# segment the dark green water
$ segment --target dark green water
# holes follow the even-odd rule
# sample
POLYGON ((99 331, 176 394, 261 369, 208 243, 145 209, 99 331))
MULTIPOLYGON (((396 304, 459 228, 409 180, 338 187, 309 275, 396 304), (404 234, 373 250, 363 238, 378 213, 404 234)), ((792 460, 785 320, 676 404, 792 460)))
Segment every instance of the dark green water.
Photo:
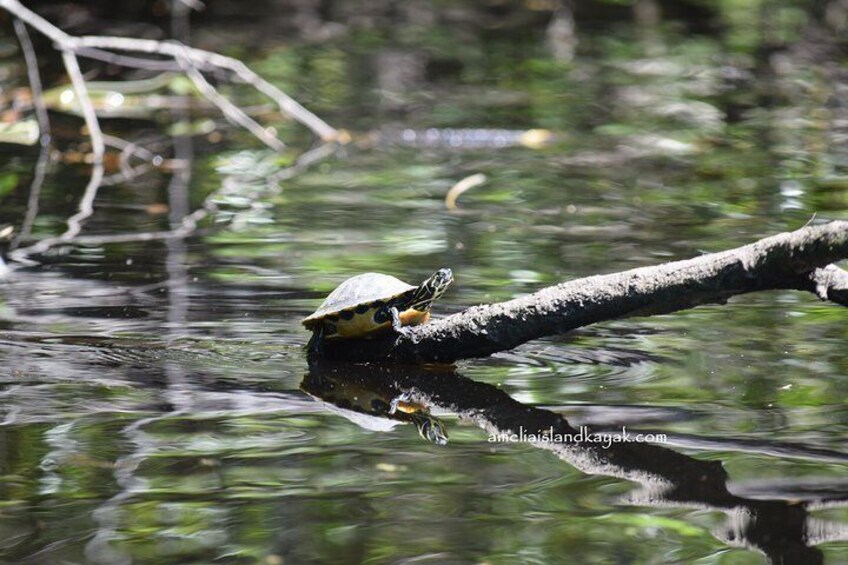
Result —
MULTIPOLYGON (((439 316, 481 303, 507 299, 562 280, 637 267, 729 248, 821 218, 848 218, 848 105, 843 56, 811 63, 800 54, 787 54, 783 75, 761 75, 754 57, 720 39, 664 33, 645 41, 627 29, 587 33, 573 62, 551 61, 535 38, 470 38, 456 56, 433 34, 408 40, 443 62, 459 61, 461 71, 422 80, 393 98, 365 70, 382 43, 367 34, 321 46, 290 48, 270 42, 252 64, 337 126, 363 133, 389 123, 412 127, 548 128, 559 140, 547 148, 351 147, 270 190, 264 178, 281 165, 247 136, 230 130, 220 145, 200 136, 180 153, 192 161, 187 185, 161 170, 101 189, 85 235, 168 229, 160 203, 175 211, 194 209, 209 193, 219 193, 220 209, 188 240, 56 247, 38 265, 9 271, 0 288, 0 558, 9 563, 562 563, 761 563, 763 551, 796 562, 848 562, 848 327, 844 310, 797 292, 764 293, 672 315, 610 322, 433 373, 407 368, 308 368, 302 347, 309 337, 299 323, 340 280, 373 269, 416 282, 443 265, 453 268, 457 281, 433 312, 439 316), (574 425, 666 433, 669 442, 586 463, 587 453, 557 453, 525 443, 491 443, 483 426, 516 421, 517 403, 562 414, 574 425), (304 378, 376 383, 384 399, 411 388, 424 393, 451 436, 446 448, 425 443, 412 426, 377 418, 366 428, 304 392, 304 378), (460 178, 483 172, 488 180, 460 197, 458 210, 446 210, 444 195, 460 178)), ((49 163, 33 235, 61 234, 86 182, 87 168, 54 161, 49 163)), ((0 181, 0 223, 21 226, 38 151, 4 146, 5 163, 0 181)), ((120 130, 138 136, 139 123, 119 123, 120 130)), ((15 55, 5 64, 22 81, 15 55)))

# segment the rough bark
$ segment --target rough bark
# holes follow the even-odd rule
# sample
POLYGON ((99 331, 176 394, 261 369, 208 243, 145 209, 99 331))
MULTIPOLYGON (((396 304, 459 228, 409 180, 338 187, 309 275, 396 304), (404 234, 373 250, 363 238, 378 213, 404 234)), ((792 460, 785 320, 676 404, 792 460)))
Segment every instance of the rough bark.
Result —
POLYGON ((834 221, 768 237, 742 247, 685 260, 565 282, 507 302, 472 307, 460 313, 413 328, 405 335, 392 334, 381 339, 328 341, 320 354, 330 359, 360 362, 378 361, 400 363, 447 363, 466 358, 487 356, 544 336, 564 333, 590 324, 624 317, 664 314, 709 303, 725 303, 731 296, 765 290, 792 289, 812 292, 822 299, 848 307, 848 272, 831 263, 848 257, 848 221, 834 221))

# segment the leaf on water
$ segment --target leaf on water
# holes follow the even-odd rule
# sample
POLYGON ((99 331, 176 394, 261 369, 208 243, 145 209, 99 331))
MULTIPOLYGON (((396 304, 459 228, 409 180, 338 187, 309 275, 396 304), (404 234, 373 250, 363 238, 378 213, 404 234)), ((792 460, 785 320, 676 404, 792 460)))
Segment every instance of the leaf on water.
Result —
POLYGON ((38 142, 40 135, 40 129, 36 120, 32 119, 10 123, 0 123, 0 143, 8 143, 22 145, 33 145, 38 142))
POLYGON ((214 132, 217 127, 213 119, 201 119, 199 120, 189 121, 183 120, 172 123, 166 130, 167 134, 173 136, 186 136, 205 135, 214 132))

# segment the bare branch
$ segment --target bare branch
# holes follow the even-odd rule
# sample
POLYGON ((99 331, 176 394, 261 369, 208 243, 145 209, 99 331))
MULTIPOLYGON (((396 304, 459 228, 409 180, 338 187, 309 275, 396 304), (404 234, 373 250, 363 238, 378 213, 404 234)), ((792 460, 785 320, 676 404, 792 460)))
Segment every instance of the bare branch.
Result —
POLYGON ((26 213, 19 232, 12 240, 9 248, 13 251, 18 248, 21 242, 26 240, 30 234, 36 218, 38 214, 40 193, 46 176, 47 167, 50 161, 51 149, 50 144, 46 144, 41 147, 38 159, 35 165, 33 179, 30 185, 30 192, 27 205, 26 213))
POLYGON ((87 87, 81 72, 76 55, 70 51, 62 51, 65 67, 69 75, 91 139, 93 156, 92 171, 86 187, 78 205, 78 212, 66 220, 67 228, 60 236, 44 239, 31 246, 17 249, 9 254, 10 258, 23 262, 29 262, 27 257, 33 254, 42 253, 55 245, 73 240, 81 231, 83 221, 91 216, 94 211, 93 204, 104 175, 103 159, 105 152, 105 143, 94 108, 89 97, 87 87))
MULTIPOLYGON (((212 52, 186 46, 176 43, 142 39, 104 36, 85 36, 73 39, 74 48, 96 48, 159 54, 177 59, 182 56, 187 58, 199 69, 222 68, 230 71, 245 83, 250 85, 274 100, 284 114, 288 115, 308 127, 324 141, 334 141, 338 136, 338 131, 299 104, 293 99, 255 73, 239 60, 212 52)), ((1 3, 15 0, 0 0, 1 3)))
POLYGON ((805 289, 816 294, 822 300, 828 300, 848 307, 848 272, 834 265, 830 265, 816 270, 809 274, 810 288, 805 289))
POLYGON ((14 28, 24 56, 31 92, 33 106, 39 126, 40 134, 41 150, 35 168, 33 179, 30 186, 30 195, 28 201, 26 214, 20 231, 10 243, 10 249, 14 250, 18 247, 21 241, 26 239, 29 235, 38 212, 39 194, 45 178, 50 155, 50 135, 51 131, 48 112, 43 99, 43 90, 38 67, 38 61, 26 26, 19 18, 14 19, 14 28))
MULTIPOLYGON (((194 232, 199 221, 217 209, 214 201, 215 193, 209 195, 201 208, 184 217, 177 227, 166 231, 87 236, 79 236, 83 221, 91 216, 98 189, 102 184, 132 177, 155 165, 155 155, 133 144, 121 143, 120 174, 104 179, 103 159, 106 139, 112 142, 116 139, 102 134, 97 117, 80 70, 77 56, 84 56, 130 67, 160 70, 183 70, 203 95, 220 108, 228 120, 247 129, 272 149, 282 151, 286 145, 217 91, 203 76, 203 72, 222 71, 259 91, 274 100, 282 112, 312 130, 322 141, 321 145, 301 155, 296 164, 268 180, 274 184, 333 152, 337 146, 336 141, 345 142, 346 137, 251 70, 239 60, 188 46, 180 43, 105 36, 77 37, 67 34, 16 0, 0 0, 0 6, 16 18, 16 27, 26 56, 34 98, 41 98, 36 65, 23 22, 52 40, 61 52, 90 136, 93 150, 93 167, 91 177, 78 206, 78 212, 68 219, 66 231, 58 236, 45 239, 27 247, 14 249, 22 238, 18 236, 8 257, 23 263, 34 263, 29 257, 63 243, 93 245, 121 242, 160 240, 183 238, 194 232), (112 52, 123 51, 162 56, 168 59, 140 58, 112 52), (133 168, 128 161, 133 154, 149 162, 133 168)), ((37 188, 42 183, 46 159, 40 159, 33 185, 37 188)), ((174 0, 181 2, 177 8, 201 9, 204 5, 196 0, 174 0)), ((30 199, 31 225, 37 207, 38 189, 33 188, 30 199)))
POLYGON ((176 58, 182 69, 191 80, 200 93, 219 108, 228 121, 249 131, 272 150, 279 152, 285 150, 285 144, 250 117, 242 110, 217 91, 193 65, 189 57, 181 55, 176 58))
POLYGON ((123 55, 100 49, 88 48, 81 48, 76 51, 79 56, 125 67, 153 71, 181 71, 181 67, 176 61, 169 59, 156 59, 123 55))
POLYGON ((78 245, 94 246, 119 243, 125 243, 169 240, 186 238, 195 232, 197 228, 197 224, 215 210, 215 205, 208 201, 203 207, 199 208, 192 213, 184 217, 175 229, 149 232, 122 233, 101 235, 79 236, 75 237, 71 243, 78 245))
POLYGON ((336 151, 338 147, 336 144, 323 143, 301 154, 291 166, 287 167, 268 177, 268 185, 273 187, 278 186, 280 182, 292 178, 316 162, 328 157, 336 151))
MULTIPOLYGON (((62 31, 43 18, 22 5, 18 0, 0 0, 0 6, 39 31, 56 43, 60 50, 69 51, 83 56, 106 57, 105 53, 111 50, 156 54, 168 57, 178 63, 181 57, 187 59, 199 70, 224 69, 234 74, 241 81, 252 86, 276 102, 282 112, 309 128, 321 139, 326 142, 336 141, 339 135, 338 131, 286 94, 251 70, 239 60, 212 52, 186 46, 177 42, 165 42, 153 40, 105 36, 94 36, 74 37, 62 31)), ((131 65, 135 63, 141 65, 161 65, 161 61, 126 59, 112 60, 131 65)), ((167 70, 173 69, 168 65, 167 70)))
POLYGON ((830 263, 848 257, 848 221, 834 221, 770 237, 739 248, 680 261, 566 282, 508 302, 473 307, 455 315, 413 328, 405 335, 373 340, 326 340, 323 353, 328 358, 353 361, 387 361, 408 363, 451 362, 465 358, 487 356, 544 336, 564 333, 586 325, 618 318, 669 313, 707 303, 723 303, 732 296, 755 291, 782 289, 806 290, 848 307, 848 273, 830 263))
POLYGON ((21 20, 16 18, 14 21, 14 28, 23 52, 27 70, 31 91, 33 105, 40 130, 42 146, 49 143, 50 135, 50 129, 49 118, 47 110, 43 100, 43 91, 38 68, 38 63, 36 55, 25 24, 21 20))
POLYGON ((71 36, 55 26, 48 21, 24 6, 17 0, 0 0, 0 6, 44 35, 62 47, 66 45, 70 45, 73 39, 71 36))
POLYGON ((153 169, 164 161, 162 157, 134 142, 131 142, 115 136, 109 135, 104 135, 104 140, 107 146, 115 148, 120 150, 119 161, 119 173, 114 174, 104 178, 100 185, 106 186, 128 181, 141 175, 153 169), (134 157, 141 160, 141 164, 133 166, 130 160, 134 157))
POLYGON ((92 145, 93 161, 92 173, 78 207, 78 212, 67 220, 68 229, 60 236, 60 240, 66 241, 77 235, 81 229, 81 222, 93 214, 93 205, 104 174, 103 159, 105 152, 105 145, 97 116, 89 96, 86 84, 81 72, 76 55, 68 51, 63 51, 62 55, 65 67, 69 75, 90 136, 92 145))

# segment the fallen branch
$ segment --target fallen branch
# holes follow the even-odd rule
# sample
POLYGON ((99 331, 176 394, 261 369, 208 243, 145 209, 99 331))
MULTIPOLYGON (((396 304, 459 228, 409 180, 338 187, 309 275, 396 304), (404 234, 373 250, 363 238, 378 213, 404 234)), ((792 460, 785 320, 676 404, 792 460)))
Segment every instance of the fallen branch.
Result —
POLYGON ((327 340, 322 354, 329 359, 352 361, 386 361, 403 363, 452 362, 460 359, 487 356, 544 336, 560 334, 591 324, 624 317, 664 314, 709 303, 725 303, 731 296, 765 290, 792 289, 812 292, 822 299, 848 307, 848 272, 831 263, 848 257, 848 221, 834 221, 766 238, 739 248, 680 261, 566 282, 508 302, 472 307, 460 313, 414 328, 405 336, 392 335, 376 340, 327 340))

